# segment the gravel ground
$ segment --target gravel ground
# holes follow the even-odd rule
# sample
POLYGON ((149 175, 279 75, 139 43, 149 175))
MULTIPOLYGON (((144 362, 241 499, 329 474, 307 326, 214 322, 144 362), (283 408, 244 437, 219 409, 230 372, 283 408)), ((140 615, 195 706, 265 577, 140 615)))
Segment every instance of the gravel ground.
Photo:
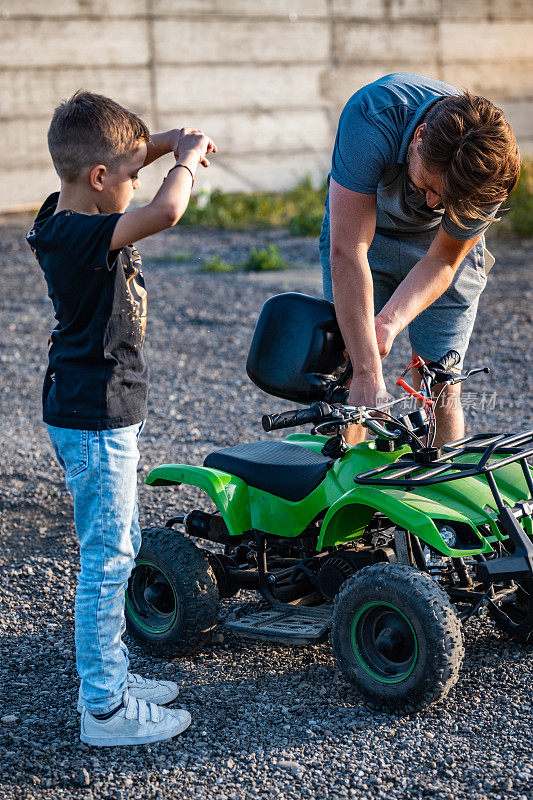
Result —
MULTIPOLYGON (((187 732, 171 742, 133 748, 91 749, 79 742, 73 638, 73 603, 78 554, 70 500, 41 423, 40 392, 52 315, 43 279, 23 239, 28 220, 10 220, 0 225, 0 261, 4 278, 0 351, 4 389, 1 400, 4 455, 1 468, 0 633, 0 798, 163 798, 185 795, 220 800, 255 797, 404 798, 426 797, 477 800, 532 796, 531 651, 506 641, 486 618, 466 625, 466 659, 459 682, 445 703, 413 717, 394 717, 368 710, 336 670, 329 646, 291 648, 241 642, 222 627, 223 617, 258 598, 240 596, 222 604, 220 630, 211 646, 192 658, 166 663, 131 646, 133 666, 140 673, 183 681, 181 703, 192 712, 193 724, 187 732)), ((141 441, 140 502, 142 525, 161 524, 168 515, 209 503, 194 490, 152 489, 141 484, 150 467, 165 461, 199 462, 211 449, 261 437, 260 416, 289 406, 254 389, 243 367, 254 323, 264 299, 284 289, 320 294, 316 243, 277 232, 224 233, 183 229, 160 235, 143 246, 150 312, 147 349, 152 379, 150 417, 141 441), (218 253, 226 260, 244 260, 250 247, 274 241, 297 270, 260 276, 195 274, 200 260, 218 253), (182 264, 162 257, 176 252, 191 254, 182 264)), ((493 245, 498 262, 482 300, 468 364, 491 364, 493 375, 472 381, 465 394, 469 429, 514 430, 532 423, 531 342, 533 326, 530 255, 531 243, 508 240, 493 245), (488 423, 483 418, 483 404, 493 406, 488 423)), ((387 361, 389 384, 408 358, 407 340, 402 336, 387 361)))

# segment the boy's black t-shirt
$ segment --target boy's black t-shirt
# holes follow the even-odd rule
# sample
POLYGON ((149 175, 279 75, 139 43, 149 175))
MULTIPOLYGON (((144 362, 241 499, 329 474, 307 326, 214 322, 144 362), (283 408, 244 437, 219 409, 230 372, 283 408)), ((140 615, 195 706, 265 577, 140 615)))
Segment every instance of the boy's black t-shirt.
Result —
POLYGON ((94 430, 120 428, 140 422, 146 417, 147 389, 147 368, 143 352, 146 318, 146 293, 140 256, 132 245, 109 252, 110 241, 121 213, 88 215, 67 210, 54 215, 59 195, 54 192, 42 205, 27 239, 44 273, 58 323, 51 335, 49 345, 49 362, 43 386, 43 418, 46 423, 61 427, 94 430))

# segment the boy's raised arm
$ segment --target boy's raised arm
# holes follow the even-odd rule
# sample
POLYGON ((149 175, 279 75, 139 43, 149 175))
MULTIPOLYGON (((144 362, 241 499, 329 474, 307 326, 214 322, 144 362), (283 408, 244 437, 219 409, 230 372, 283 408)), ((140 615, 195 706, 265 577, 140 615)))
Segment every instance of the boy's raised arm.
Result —
MULTIPOLYGON (((189 202, 194 176, 199 163, 206 167, 210 164, 206 157, 209 152, 216 152, 216 146, 211 139, 201 132, 183 132, 173 149, 177 159, 176 165, 172 168, 151 203, 141 208, 123 214, 117 222, 110 244, 110 250, 116 250, 144 238, 175 225, 184 213, 189 202)), ((154 147, 147 155, 153 155, 152 160, 163 154, 162 148, 167 146, 166 142, 156 140, 154 147), (156 155, 158 149, 162 150, 156 155)), ((188 131, 191 129, 181 129, 181 131, 188 131)))
POLYGON ((173 151, 175 142, 179 141, 179 129, 176 129, 150 135, 150 139, 147 143, 147 152, 143 167, 144 168, 162 156, 173 151))

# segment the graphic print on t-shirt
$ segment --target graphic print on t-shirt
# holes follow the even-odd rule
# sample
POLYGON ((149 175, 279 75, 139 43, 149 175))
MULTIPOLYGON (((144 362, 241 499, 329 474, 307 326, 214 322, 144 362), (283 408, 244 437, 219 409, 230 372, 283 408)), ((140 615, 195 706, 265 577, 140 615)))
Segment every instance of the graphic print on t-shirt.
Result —
POLYGON ((131 257, 124 265, 124 272, 126 280, 127 295, 126 298, 130 306, 128 313, 129 319, 132 324, 138 327, 138 337, 137 342, 133 347, 140 348, 143 346, 146 328, 147 308, 147 297, 142 270, 142 261, 138 252, 134 246, 131 246, 131 257))

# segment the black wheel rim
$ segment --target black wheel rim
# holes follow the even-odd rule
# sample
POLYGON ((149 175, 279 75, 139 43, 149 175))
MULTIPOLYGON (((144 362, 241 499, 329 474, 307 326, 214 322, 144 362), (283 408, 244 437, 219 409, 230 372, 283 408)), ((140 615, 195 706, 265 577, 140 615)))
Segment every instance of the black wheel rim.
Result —
POLYGON ((365 672, 374 679, 383 684, 394 684, 405 680, 414 670, 418 655, 418 641, 414 628, 406 615, 398 608, 392 604, 379 601, 365 603, 357 612, 351 626, 351 642, 353 651, 358 662, 365 672))
POLYGON ((170 579, 161 568, 149 561, 138 561, 130 578, 126 595, 126 610, 130 617, 142 630, 154 634, 163 634, 171 628, 176 618, 178 610, 178 604, 176 595, 170 579))

